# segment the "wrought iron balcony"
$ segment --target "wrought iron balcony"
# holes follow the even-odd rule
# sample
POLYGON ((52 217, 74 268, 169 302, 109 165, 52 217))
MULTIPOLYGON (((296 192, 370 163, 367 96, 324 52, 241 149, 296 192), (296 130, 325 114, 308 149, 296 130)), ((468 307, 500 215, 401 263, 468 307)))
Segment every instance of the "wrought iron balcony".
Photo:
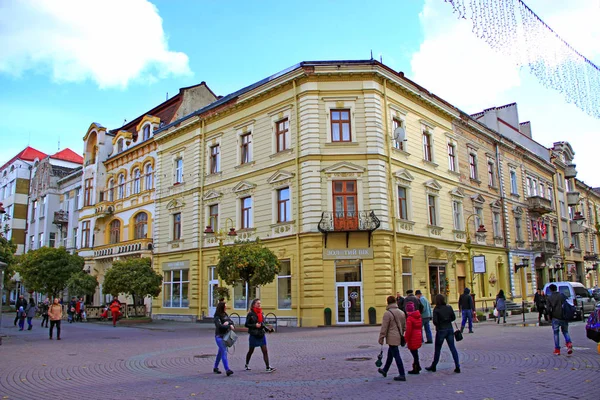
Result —
POLYGON ((351 232, 360 231, 371 232, 377 229, 380 225, 380 221, 376 216, 374 211, 324 211, 318 226, 319 231, 324 233, 337 232, 351 232))
POLYGON ((576 206, 579 204, 580 194, 580 193, 576 191, 571 191, 573 192, 567 192, 567 202, 568 206, 576 206))
POLYGON ((545 254, 547 259, 557 254, 558 254, 558 243, 554 242, 542 240, 540 241, 532 241, 532 250, 535 252, 539 252, 545 254))
POLYGON ((533 196, 527 198, 529 212, 530 211, 537 213, 541 215, 552 212, 552 204, 550 200, 537 195, 533 196))
POLYGON ((69 214, 68 211, 63 210, 59 210, 59 211, 54 212, 53 224, 58 225, 64 225, 68 224, 68 218, 69 214))
POLYGON ((594 252, 585 251, 584 260, 587 261, 598 261, 598 254, 597 254, 594 252))
POLYGON ((576 165, 574 164, 570 164, 566 166, 565 171, 565 178, 570 179, 570 178, 574 178, 577 176, 576 165))

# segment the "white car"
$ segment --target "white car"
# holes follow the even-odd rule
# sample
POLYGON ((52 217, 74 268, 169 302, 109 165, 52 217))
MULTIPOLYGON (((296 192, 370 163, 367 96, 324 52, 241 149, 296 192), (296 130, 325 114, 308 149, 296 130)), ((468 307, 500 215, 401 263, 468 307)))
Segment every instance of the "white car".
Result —
POLYGON ((578 282, 550 282, 545 285, 543 290, 547 297, 551 294, 549 287, 551 284, 555 284, 558 288, 558 292, 563 294, 567 297, 568 301, 576 307, 576 312, 575 319, 585 320, 585 315, 594 311, 596 302, 584 285, 578 282))

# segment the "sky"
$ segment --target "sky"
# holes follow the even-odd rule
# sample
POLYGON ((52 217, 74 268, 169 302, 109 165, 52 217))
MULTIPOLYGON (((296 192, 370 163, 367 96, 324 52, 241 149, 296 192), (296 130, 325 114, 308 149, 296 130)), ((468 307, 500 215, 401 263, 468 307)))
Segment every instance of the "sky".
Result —
MULTIPOLYGON (((381 0, 376 3, 355 0, 290 2, 268 1, 105 0, 101 1, 62 0, 0 0, 0 114, 0 166, 28 145, 50 154, 67 147, 81 153, 84 149, 82 139, 92 121, 114 130, 179 92, 179 88, 205 82, 217 95, 225 95, 302 61, 352 59, 376 58, 467 113, 474 113, 487 108, 517 102, 521 122, 531 121, 534 140, 547 147, 558 141, 569 141, 574 149, 579 179, 593 187, 600 187, 600 180, 594 160, 600 143, 600 122, 566 102, 562 94, 544 87, 524 67, 519 69, 505 57, 493 51, 472 33, 470 20, 458 20, 450 5, 442 0, 381 0)), ((525 0, 526 4, 578 51, 596 64, 600 61, 600 0, 525 0)))

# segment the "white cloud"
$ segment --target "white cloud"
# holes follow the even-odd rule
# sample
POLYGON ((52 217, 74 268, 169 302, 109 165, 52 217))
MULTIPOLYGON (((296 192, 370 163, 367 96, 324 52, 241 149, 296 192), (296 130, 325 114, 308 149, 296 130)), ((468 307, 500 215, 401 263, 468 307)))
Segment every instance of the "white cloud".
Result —
POLYGON ((56 82, 78 82, 90 79, 96 82, 102 88, 115 86, 124 87, 132 80, 151 81, 165 76, 190 74, 187 55, 180 52, 169 51, 161 19, 155 6, 145 0, 109 0, 97 1, 65 0, 22 0, 0 2, 0 72, 18 76, 29 70, 49 72, 56 82))

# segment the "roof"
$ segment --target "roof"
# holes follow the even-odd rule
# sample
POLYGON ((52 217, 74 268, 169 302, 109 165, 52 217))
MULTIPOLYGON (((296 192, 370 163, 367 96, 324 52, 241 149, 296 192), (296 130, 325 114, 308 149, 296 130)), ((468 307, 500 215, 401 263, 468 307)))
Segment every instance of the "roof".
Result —
POLYGON ((82 164, 83 164, 83 157, 72 150, 68 148, 66 148, 50 156, 51 159, 55 159, 82 164))
POLYGON ((0 167, 0 170, 2 170, 6 167, 14 162, 15 160, 20 159, 26 161, 33 161, 37 158, 38 159, 44 159, 47 155, 38 150, 28 146, 20 152, 10 160, 0 167))

